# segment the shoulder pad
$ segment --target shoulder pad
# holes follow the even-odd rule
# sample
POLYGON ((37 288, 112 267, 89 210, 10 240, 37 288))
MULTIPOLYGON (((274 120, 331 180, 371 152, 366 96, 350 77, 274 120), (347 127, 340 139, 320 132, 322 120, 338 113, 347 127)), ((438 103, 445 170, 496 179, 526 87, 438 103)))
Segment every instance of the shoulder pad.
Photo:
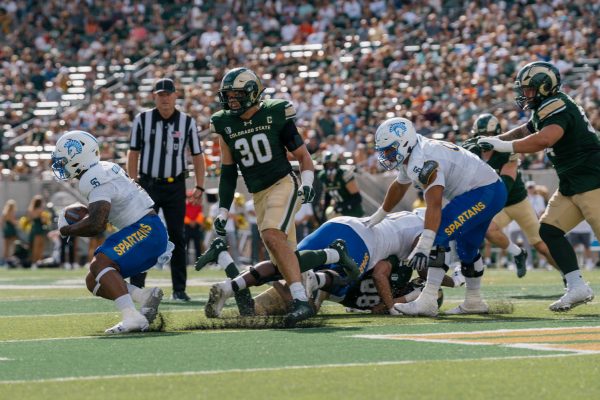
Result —
POLYGON ((566 109, 566 104, 564 100, 559 97, 554 97, 544 101, 540 106, 537 111, 537 116, 538 114, 539 122, 566 109))
POLYGON ((116 175, 112 174, 112 176, 107 173, 107 169, 109 170, 112 168, 117 168, 122 169, 116 164, 102 161, 95 166, 91 168, 82 175, 79 184, 79 189, 82 195, 83 195, 87 198, 89 194, 94 188, 113 180, 116 175))
POLYGON ((291 119, 296 117, 296 112, 295 108, 292 103, 287 100, 281 99, 271 99, 264 102, 266 107, 270 108, 275 109, 279 112, 281 109, 284 114, 286 120, 291 119))

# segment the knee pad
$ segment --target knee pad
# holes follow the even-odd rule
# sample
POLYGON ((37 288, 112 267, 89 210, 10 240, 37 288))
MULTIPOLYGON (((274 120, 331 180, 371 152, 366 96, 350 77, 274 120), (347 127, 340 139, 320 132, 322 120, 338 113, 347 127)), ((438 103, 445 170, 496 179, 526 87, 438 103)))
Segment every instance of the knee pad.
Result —
POLYGON ((283 278, 281 274, 277 272, 273 275, 268 277, 264 277, 260 275, 260 274, 255 268, 251 266, 248 270, 249 272, 256 280, 257 281, 256 286, 260 286, 267 283, 275 281, 277 281, 283 278))
POLYGON ((469 278, 476 278, 481 277, 484 273, 484 267, 480 253, 477 257, 473 262, 468 263, 461 261, 461 271, 464 277, 469 278))
POLYGON ((115 271, 116 273, 116 269, 112 267, 105 267, 105 268, 101 270, 95 278, 96 284, 92 292, 93 295, 96 296, 98 291, 99 290, 101 286, 100 279, 107 273, 111 271, 115 271))
POLYGON ((434 246, 432 249, 430 254, 429 267, 438 268, 443 268, 447 272, 449 268, 445 263, 445 257, 446 253, 449 249, 445 247, 441 246, 434 246))
POLYGON ((539 232, 540 236, 544 242, 548 245, 552 245, 552 240, 564 238, 565 232, 557 227, 544 223, 540 224, 539 232))

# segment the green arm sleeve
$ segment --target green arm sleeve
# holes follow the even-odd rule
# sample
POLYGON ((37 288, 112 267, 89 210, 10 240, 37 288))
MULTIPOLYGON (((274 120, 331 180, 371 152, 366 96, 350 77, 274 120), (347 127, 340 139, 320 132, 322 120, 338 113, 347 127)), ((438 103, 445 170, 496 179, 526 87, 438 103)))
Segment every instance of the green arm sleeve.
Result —
POLYGON ((219 207, 229 210, 233 201, 237 182, 238 173, 236 164, 223 164, 221 170, 221 177, 219 183, 219 207))

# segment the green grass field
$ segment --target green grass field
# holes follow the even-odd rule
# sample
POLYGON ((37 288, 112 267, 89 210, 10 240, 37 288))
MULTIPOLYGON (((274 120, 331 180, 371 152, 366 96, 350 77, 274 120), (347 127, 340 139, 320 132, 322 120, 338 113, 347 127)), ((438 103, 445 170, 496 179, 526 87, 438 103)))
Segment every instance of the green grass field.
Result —
MULTIPOLYGON (((161 307, 163 327, 154 324, 154 332, 106 337, 103 330, 119 321, 119 315, 111 302, 93 297, 83 287, 84 271, 25 270, 0 270, 0 399, 266 399, 270 398, 341 399, 580 399, 600 399, 600 303, 596 301, 564 314, 552 314, 546 307, 563 293, 558 273, 535 270, 519 281, 513 272, 488 270, 484 279, 484 293, 495 314, 480 316, 441 316, 437 319, 346 314, 341 306, 330 303, 306 326, 294 329, 232 329, 237 323, 233 304, 228 303, 225 321, 206 320, 203 313, 209 285, 224 275, 219 271, 190 272, 188 293, 194 300, 188 304, 168 302, 170 279, 167 271, 151 271, 149 284, 165 288, 166 298, 161 307)), ((464 294, 464 289, 445 289, 444 310, 459 304, 464 294)), ((600 270, 583 273, 600 298, 600 270)))

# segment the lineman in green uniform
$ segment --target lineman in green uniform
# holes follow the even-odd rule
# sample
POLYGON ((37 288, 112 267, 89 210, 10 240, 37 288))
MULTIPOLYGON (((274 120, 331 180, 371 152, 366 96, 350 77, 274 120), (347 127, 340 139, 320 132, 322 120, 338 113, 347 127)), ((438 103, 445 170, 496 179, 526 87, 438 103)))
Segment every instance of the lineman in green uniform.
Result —
POLYGON ((481 137, 496 135, 501 133, 501 125, 497 118, 490 113, 480 114, 474 123, 471 133, 474 136, 466 141, 463 146, 487 162, 502 178, 507 188, 508 195, 505 207, 494 217, 486 234, 488 241, 513 255, 517 268, 517 276, 521 279, 526 273, 526 266, 527 252, 509 240, 502 230, 515 219, 527 238, 528 242, 539 252, 547 258, 550 263, 558 269, 546 245, 542 240, 539 234, 540 225, 536 213, 527 197, 527 192, 518 167, 518 158, 513 154, 494 151, 483 151, 476 141, 481 137))
POLYGON ((323 170, 318 174, 318 178, 323 187, 324 197, 323 210, 326 210, 329 206, 333 206, 336 214, 345 216, 362 217, 364 214, 361 203, 362 199, 354 173, 354 169, 343 170, 339 164, 339 155, 329 151, 325 151, 322 158, 323 170))
MULTIPOLYGON (((310 317, 315 313, 308 303, 305 290, 302 284, 298 261, 294 253, 296 246, 294 216, 302 203, 312 202, 315 195, 313 188, 314 165, 294 122, 296 112, 292 104, 284 100, 261 100, 263 86, 257 75, 247 68, 236 68, 225 73, 218 93, 223 110, 217 112, 211 116, 210 131, 219 135, 221 154, 221 178, 219 184, 219 215, 215 218, 214 227, 217 234, 224 236, 228 212, 234 197, 239 168, 246 185, 254 200, 258 226, 273 263, 277 266, 289 286, 294 300, 292 311, 286 315, 286 321, 292 324, 310 317), (301 184, 293 173, 287 154, 288 150, 299 161, 301 175, 301 184)), ((205 309, 207 316, 215 316, 211 306, 219 302, 219 298, 230 293, 223 293, 223 286, 214 285, 211 289, 209 300, 205 309)), ((218 238, 210 248, 224 245, 218 238)))
POLYGON ((597 207, 600 202, 600 138, 585 114, 584 110, 567 95, 560 91, 561 81, 559 70, 550 63, 537 61, 526 65, 520 70, 515 81, 516 99, 518 105, 525 110, 532 110, 532 116, 528 122, 506 133, 496 137, 480 138, 478 142, 482 148, 511 153, 532 153, 544 150, 556 169, 559 179, 559 187, 550 200, 545 212, 541 217, 540 236, 548 246, 567 282, 567 292, 558 300, 550 305, 551 311, 567 311, 574 307, 591 301, 594 297, 593 291, 581 276, 575 252, 564 235, 584 219, 591 225, 595 234, 600 237, 600 212, 597 207))

